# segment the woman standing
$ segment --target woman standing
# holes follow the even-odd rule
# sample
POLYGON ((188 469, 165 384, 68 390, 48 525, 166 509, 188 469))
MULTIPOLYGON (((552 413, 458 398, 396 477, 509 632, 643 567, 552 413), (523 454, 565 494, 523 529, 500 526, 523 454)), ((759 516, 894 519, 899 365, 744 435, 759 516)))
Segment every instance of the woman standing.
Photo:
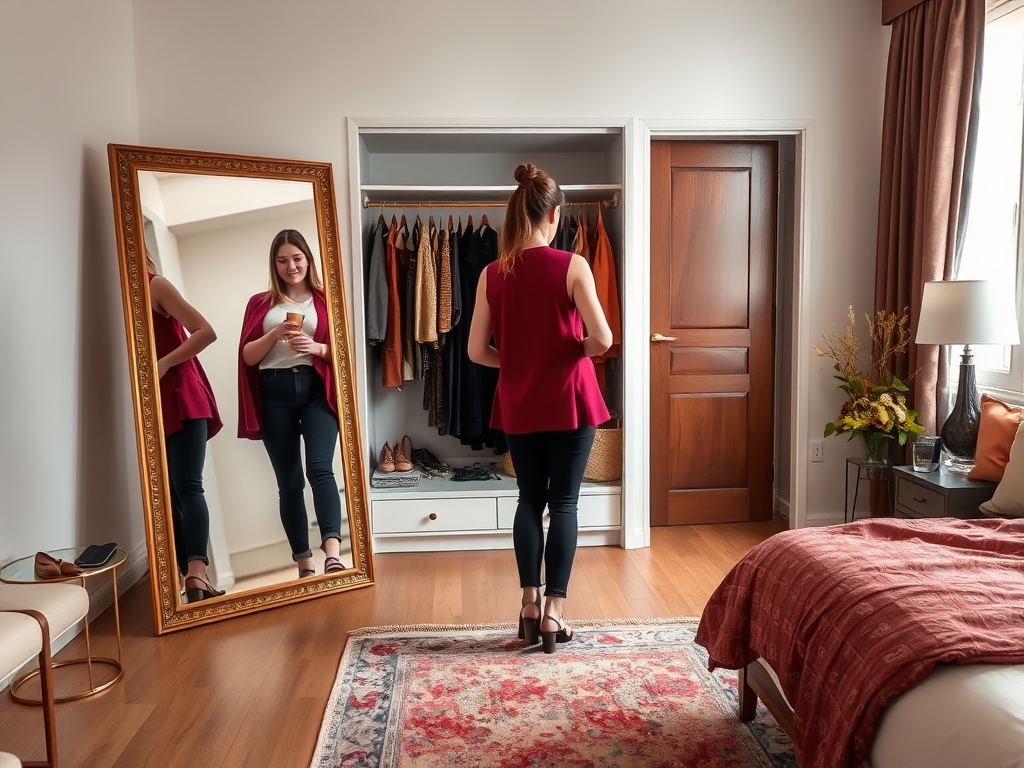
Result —
POLYGON ((263 440, 278 483, 280 517, 301 578, 315 575, 309 540, 300 447, 300 441, 304 446, 307 476, 311 486, 327 573, 344 570, 340 560, 341 512, 339 493, 333 470, 333 460, 339 432, 334 393, 327 309, 315 263, 305 239, 297 230, 279 231, 270 248, 270 290, 252 296, 246 308, 239 348, 239 437, 263 440))
POLYGON ((512 533, 523 595, 519 635, 531 645, 541 638, 545 653, 553 653, 556 643, 573 639, 562 615, 576 546, 578 495, 597 425, 610 418, 598 387, 591 357, 606 351, 613 337, 598 300, 593 276, 584 257, 548 247, 557 229, 564 196, 556 182, 532 164, 520 164, 514 172, 518 186, 508 203, 497 261, 489 265, 480 277, 468 346, 469 357, 476 363, 500 369, 490 425, 506 433, 519 487, 519 500, 512 533), (551 516, 546 548, 541 516, 546 505, 551 516), (542 562, 547 580, 543 612, 540 597, 542 562))
POLYGON ((209 512, 204 493, 203 478, 207 441, 221 429, 222 425, 212 389, 197 355, 216 340, 216 333, 203 315, 185 300, 171 282, 157 274, 155 263, 147 250, 147 260, 151 313, 160 389, 161 408, 171 500, 175 552, 179 573, 183 575, 187 602, 191 603, 223 594, 210 584, 207 576, 209 529, 209 512))

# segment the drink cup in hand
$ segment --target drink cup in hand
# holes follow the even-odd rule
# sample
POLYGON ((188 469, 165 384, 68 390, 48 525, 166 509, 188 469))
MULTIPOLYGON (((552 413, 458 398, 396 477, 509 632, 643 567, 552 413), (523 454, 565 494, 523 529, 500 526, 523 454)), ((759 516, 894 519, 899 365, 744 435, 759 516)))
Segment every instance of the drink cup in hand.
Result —
POLYGON ((301 333, 304 319, 304 315, 301 313, 288 312, 286 315, 286 321, 296 325, 297 329, 288 333, 287 336, 289 338, 293 337, 301 333))

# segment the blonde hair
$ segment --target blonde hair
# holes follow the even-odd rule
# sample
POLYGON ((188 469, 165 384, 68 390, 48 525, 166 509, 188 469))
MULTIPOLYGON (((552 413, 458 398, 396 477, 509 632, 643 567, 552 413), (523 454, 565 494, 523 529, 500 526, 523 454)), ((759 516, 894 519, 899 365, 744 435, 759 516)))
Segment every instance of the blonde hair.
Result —
POLYGON ((499 248, 499 269, 502 275, 510 275, 513 271, 516 260, 520 257, 526 243, 551 209, 564 204, 564 194, 556 182, 544 172, 532 164, 526 163, 517 166, 514 173, 518 186, 510 198, 501 232, 501 240, 499 248))
POLYGON ((287 229, 279 232, 275 237, 271 245, 269 258, 270 274, 270 286, 267 296, 273 306, 277 306, 289 300, 276 267, 276 255, 280 247, 286 244, 294 245, 304 254, 307 260, 307 271, 306 280, 312 290, 322 293, 323 289, 311 251, 305 239, 297 230, 287 229))

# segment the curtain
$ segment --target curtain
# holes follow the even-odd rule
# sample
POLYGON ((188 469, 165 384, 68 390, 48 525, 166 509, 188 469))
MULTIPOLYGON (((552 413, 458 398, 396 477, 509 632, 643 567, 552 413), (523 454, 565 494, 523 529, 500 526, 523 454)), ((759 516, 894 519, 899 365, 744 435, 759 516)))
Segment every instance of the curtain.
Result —
MULTIPOLYGON (((909 307, 912 329, 916 333, 924 282, 955 277, 968 194, 977 124, 985 11, 985 0, 926 0, 917 4, 903 0, 910 8, 893 20, 886 84, 883 125, 878 236, 876 256, 875 309, 899 313, 909 307)), ((920 413, 919 422, 933 434, 948 414, 949 367, 940 347, 911 344, 907 355, 895 361, 895 374, 903 380, 912 371, 921 369, 911 384, 913 405, 920 413)))

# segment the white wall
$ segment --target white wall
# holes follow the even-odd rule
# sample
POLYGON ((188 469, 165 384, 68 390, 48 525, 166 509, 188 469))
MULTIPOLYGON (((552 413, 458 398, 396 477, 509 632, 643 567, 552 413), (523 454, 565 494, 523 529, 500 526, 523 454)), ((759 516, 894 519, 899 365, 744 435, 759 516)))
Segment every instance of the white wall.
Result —
POLYGON ((0 441, 0 563, 44 549, 116 541, 130 553, 144 553, 144 531, 114 233, 106 146, 108 142, 138 143, 132 8, 131 0, 97 0, 88 3, 5 0, 0 5, 0 102, 3 116, 0 126, 0 261, 3 270, 5 323, 0 338, 0 441), (22 326, 12 323, 14 317, 26 318, 22 326))
MULTIPOLYGON (((879 3, 868 0, 741 0, 717 4, 706 0, 566 1, 527 0, 514 5, 446 0, 425 7, 412 1, 384 0, 373 3, 337 2, 268 3, 138 0, 135 4, 140 134, 146 144, 333 162, 338 189, 341 243, 348 243, 345 117, 500 119, 630 116, 707 123, 774 119, 807 120, 811 125, 807 174, 808 260, 804 289, 815 301, 804 328, 810 334, 841 324, 849 303, 864 311, 872 304, 882 98, 888 30, 880 26, 879 3)), ((824 463, 810 465, 804 503, 810 522, 841 519, 844 457, 855 450, 842 441, 826 443, 824 463)), ((800 375, 807 384, 806 439, 817 439, 842 402, 827 365, 812 359, 800 375)))

